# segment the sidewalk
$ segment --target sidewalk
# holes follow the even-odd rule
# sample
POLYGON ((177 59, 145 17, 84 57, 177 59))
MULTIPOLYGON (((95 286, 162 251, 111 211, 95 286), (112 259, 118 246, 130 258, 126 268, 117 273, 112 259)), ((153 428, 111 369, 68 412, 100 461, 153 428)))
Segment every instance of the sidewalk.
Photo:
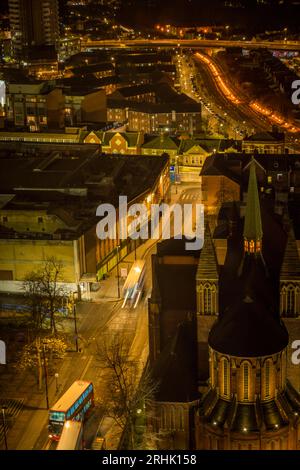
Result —
MULTIPOLYGON (((90 292, 90 298, 92 302, 103 301, 118 301, 118 292, 117 271, 116 267, 109 272, 109 276, 107 279, 99 281, 100 287, 97 292, 90 292)), ((136 259, 142 259, 157 240, 151 240, 151 239, 140 245, 136 250, 136 259)), ((126 267, 128 273, 135 260, 135 254, 134 250, 119 262, 119 272, 121 275, 121 269, 126 267)), ((119 282, 120 288, 120 297, 122 297, 122 287, 124 283, 126 278, 120 278, 119 282)), ((180 195, 178 193, 178 198, 180 195)))

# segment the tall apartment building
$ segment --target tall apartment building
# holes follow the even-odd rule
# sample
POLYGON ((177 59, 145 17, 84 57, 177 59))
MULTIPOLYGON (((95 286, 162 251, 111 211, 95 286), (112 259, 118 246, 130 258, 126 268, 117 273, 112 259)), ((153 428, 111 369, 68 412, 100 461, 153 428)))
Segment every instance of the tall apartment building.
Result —
POLYGON ((13 49, 16 56, 22 57, 26 49, 35 46, 57 46, 59 35, 59 25, 58 0, 9 0, 9 13, 12 36, 13 49))

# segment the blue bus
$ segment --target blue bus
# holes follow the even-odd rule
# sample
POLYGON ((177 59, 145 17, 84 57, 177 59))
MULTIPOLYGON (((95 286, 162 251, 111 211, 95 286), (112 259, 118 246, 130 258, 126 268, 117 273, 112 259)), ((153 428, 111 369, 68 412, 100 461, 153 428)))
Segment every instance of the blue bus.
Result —
POLYGON ((49 438, 58 441, 62 432, 65 421, 70 420, 83 421, 90 410, 94 405, 94 391, 92 382, 84 381, 75 381, 71 386, 49 411, 49 438))

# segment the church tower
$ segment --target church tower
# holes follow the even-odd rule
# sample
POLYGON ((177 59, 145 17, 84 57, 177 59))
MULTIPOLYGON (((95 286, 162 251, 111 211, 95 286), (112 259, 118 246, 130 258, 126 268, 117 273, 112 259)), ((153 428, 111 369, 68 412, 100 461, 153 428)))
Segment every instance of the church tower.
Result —
POLYGON ((242 265, 235 278, 236 288, 236 296, 211 328, 208 339, 209 349, 209 386, 195 415, 196 449, 247 450, 300 449, 300 396, 286 379, 287 348, 289 340, 287 331, 279 315, 274 314, 274 309, 266 294, 269 284, 265 267, 261 254, 263 233, 255 167, 255 161, 251 161, 243 235, 244 241, 244 253, 242 265))
POLYGON ((259 198, 255 166, 255 161, 253 157, 250 166, 250 171, 247 196, 247 201, 243 234, 244 238, 244 249, 245 253, 252 253, 256 255, 261 253, 263 232, 262 227, 261 215, 259 198))

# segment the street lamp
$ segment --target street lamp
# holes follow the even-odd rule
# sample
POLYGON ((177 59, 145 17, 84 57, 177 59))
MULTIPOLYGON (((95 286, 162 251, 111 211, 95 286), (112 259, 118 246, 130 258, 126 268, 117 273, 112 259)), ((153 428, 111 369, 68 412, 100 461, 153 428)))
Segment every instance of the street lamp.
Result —
POLYGON ((175 181, 176 195, 178 191, 178 186, 177 186, 179 182, 179 171, 178 160, 179 156, 177 154, 176 158, 175 175, 175 181))
POLYGON ((118 298, 120 298, 120 288, 119 271, 119 253, 120 245, 117 245, 117 278, 118 294, 118 298))
POLYGON ((57 373, 55 373, 55 377, 56 387, 56 393, 58 393, 59 387, 58 382, 59 374, 57 373))
POLYGON ((5 450, 8 450, 7 439, 6 426, 6 422, 5 411, 7 407, 4 405, 2 405, 2 416, 3 426, 4 436, 5 450))
POLYGON ((74 296, 74 292, 73 294, 73 308, 74 322, 74 326, 75 340, 76 352, 78 352, 79 351, 78 340, 77 320, 76 313, 76 306, 74 296))
POLYGON ((45 346, 44 342, 42 345, 42 353, 43 359, 44 373, 45 385, 46 401, 47 411, 49 408, 49 404, 48 387, 48 377, 46 361, 45 346))

